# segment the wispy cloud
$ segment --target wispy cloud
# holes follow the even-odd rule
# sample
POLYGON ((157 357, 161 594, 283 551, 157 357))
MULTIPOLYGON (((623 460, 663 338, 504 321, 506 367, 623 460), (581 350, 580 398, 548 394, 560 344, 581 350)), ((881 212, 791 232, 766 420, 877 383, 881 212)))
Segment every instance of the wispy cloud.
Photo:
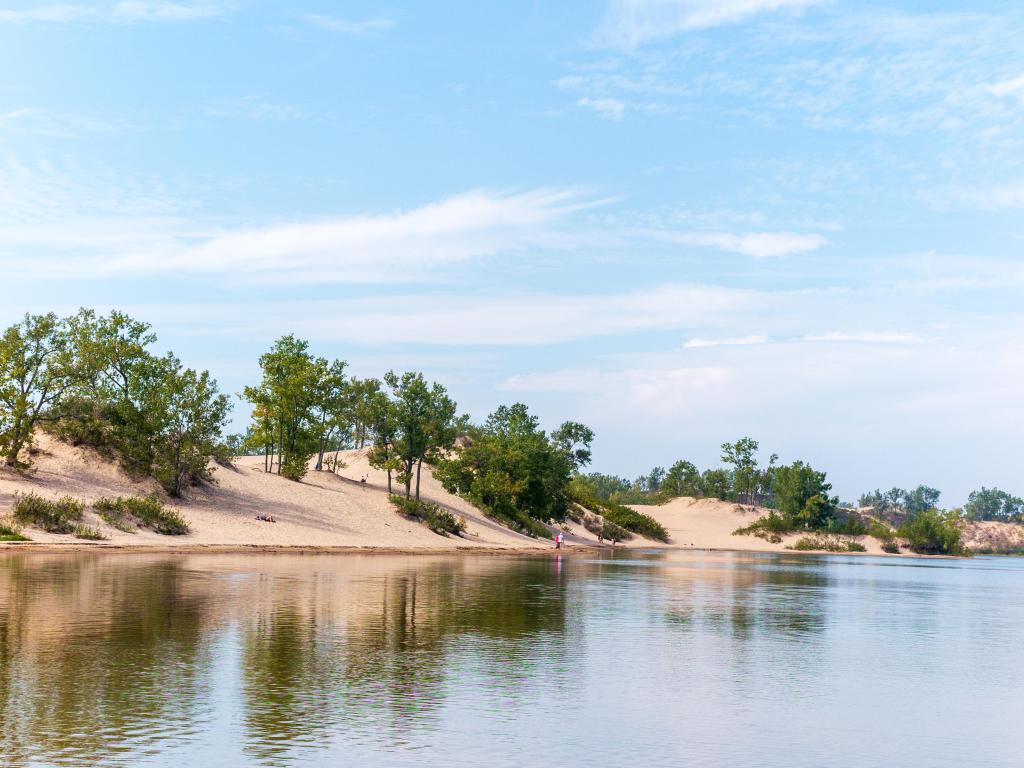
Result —
POLYGON ((742 21, 758 14, 783 10, 797 11, 820 4, 823 0, 612 0, 598 36, 601 41, 614 46, 629 49, 651 42, 663 40, 690 30, 699 30, 742 21))
POLYGON ((21 9, 0 9, 0 23, 40 23, 63 24, 82 22, 89 23, 128 24, 148 22, 185 22, 205 19, 223 15, 231 10, 231 6, 224 3, 189 3, 166 0, 122 0, 118 2, 40 4, 21 9))
POLYGON ((1016 77, 1002 80, 984 85, 983 89, 995 97, 1002 98, 1012 96, 1024 96, 1024 75, 1016 77))
POLYGON ((830 333, 805 335, 799 340, 810 342, 848 342, 870 344, 917 344, 923 341, 922 337, 916 333, 895 331, 875 331, 847 332, 835 331, 830 333))
POLYGON ((768 342, 768 337, 764 335, 749 335, 751 336, 717 339, 691 339, 684 343, 683 347, 687 349, 708 348, 723 346, 746 346, 763 344, 768 342))
POLYGON ((721 232, 678 232, 664 231, 656 233, 657 238, 680 244, 710 247, 755 258, 779 257, 816 251, 828 242, 826 238, 820 235, 789 232, 759 232, 740 234, 721 232))
POLYGON ((370 37, 388 31, 396 26, 396 22, 392 17, 380 16, 364 19, 355 20, 315 13, 308 13, 303 16, 304 20, 313 25, 322 29, 341 33, 355 37, 370 37))
POLYGON ((615 121, 622 121, 625 111, 625 105, 621 100, 610 98, 591 98, 586 96, 581 98, 576 102, 577 106, 586 107, 592 110, 602 117, 615 121))
POLYGON ((284 121, 305 119, 310 115, 305 109, 291 104, 282 104, 254 96, 246 96, 238 98, 220 101, 212 104, 206 109, 206 113, 211 116, 252 121, 284 121))

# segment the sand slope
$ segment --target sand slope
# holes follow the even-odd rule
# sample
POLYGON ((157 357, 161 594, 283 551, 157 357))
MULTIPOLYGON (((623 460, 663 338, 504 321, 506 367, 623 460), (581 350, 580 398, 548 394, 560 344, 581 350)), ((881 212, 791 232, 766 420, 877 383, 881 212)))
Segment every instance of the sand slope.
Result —
MULTIPOLYGON (((421 483, 421 496, 465 518, 467 530, 463 537, 444 537, 398 514, 387 500, 386 474, 368 466, 365 450, 341 452, 345 466, 336 473, 310 471, 300 484, 263 472, 263 457, 241 457, 233 467, 215 467, 216 484, 194 490, 187 501, 167 501, 189 521, 193 533, 180 537, 163 536, 146 530, 130 535, 107 526, 89 509, 85 522, 100 529, 109 540, 96 545, 34 529, 26 531, 33 541, 46 544, 78 544, 82 546, 185 547, 342 547, 444 552, 457 549, 550 550, 554 544, 518 534, 489 519, 469 503, 445 491, 425 467, 421 483), (270 514, 278 521, 272 524, 255 520, 256 516, 270 514)), ((68 494, 89 504, 102 496, 142 495, 161 491, 153 479, 131 479, 115 464, 86 449, 72 447, 41 434, 33 472, 26 477, 0 467, 0 517, 10 513, 15 494, 33 491, 51 499, 68 494)), ((800 536, 793 534, 774 544, 753 536, 733 536, 733 531, 759 518, 767 510, 708 499, 679 498, 661 506, 634 506, 666 526, 672 547, 772 552, 783 551, 800 536)), ((984 523, 967 525, 964 540, 972 546, 1010 542, 1024 547, 1024 526, 984 523)), ((596 538, 577 523, 567 523, 567 546, 598 546, 596 538)), ((618 546, 639 548, 667 546, 638 536, 618 546)), ((870 554, 883 554, 876 539, 858 537, 870 554)))

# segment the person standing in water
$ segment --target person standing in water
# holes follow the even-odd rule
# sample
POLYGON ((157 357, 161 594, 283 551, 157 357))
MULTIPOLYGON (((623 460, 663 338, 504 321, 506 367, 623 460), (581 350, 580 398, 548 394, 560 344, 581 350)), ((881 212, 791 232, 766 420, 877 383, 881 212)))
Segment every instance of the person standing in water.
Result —
POLYGON ((558 532, 555 537, 556 549, 561 549, 563 541, 563 534, 560 532, 558 532))

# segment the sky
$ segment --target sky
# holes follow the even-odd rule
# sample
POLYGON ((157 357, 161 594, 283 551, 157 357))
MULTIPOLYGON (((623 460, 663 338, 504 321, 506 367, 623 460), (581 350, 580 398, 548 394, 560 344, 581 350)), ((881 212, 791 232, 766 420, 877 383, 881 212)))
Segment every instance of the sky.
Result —
MULTIPOLYGON (((0 325, 30 312, 121 309, 154 325, 161 349, 171 349, 189 366, 209 369, 228 393, 259 379, 258 356, 285 332, 305 337, 319 356, 347 359, 355 376, 414 369, 446 385, 463 410, 479 420, 500 403, 526 402, 547 429, 572 418, 596 430, 593 469, 631 477, 684 457, 703 467, 718 465, 720 443, 749 434, 786 462, 801 458, 824 470, 844 501, 876 487, 933 485, 951 507, 982 485, 1024 494, 1024 258, 1024 7, 1008 2, 846 2, 842 0, 644 0, 420 3, 133 0, 0 2, 0 325)), ((233 428, 244 428, 248 406, 236 402, 233 428)))

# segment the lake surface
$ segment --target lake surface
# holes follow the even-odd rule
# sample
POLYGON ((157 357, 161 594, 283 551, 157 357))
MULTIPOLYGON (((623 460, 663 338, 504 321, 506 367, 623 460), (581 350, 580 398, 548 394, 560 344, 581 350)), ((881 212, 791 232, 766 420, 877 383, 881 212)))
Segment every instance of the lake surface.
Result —
POLYGON ((0 764, 16 766, 709 766, 1021 766, 1024 755, 1024 559, 920 560, 685 552, 619 553, 615 556, 509 557, 468 556, 0 554, 0 764))

